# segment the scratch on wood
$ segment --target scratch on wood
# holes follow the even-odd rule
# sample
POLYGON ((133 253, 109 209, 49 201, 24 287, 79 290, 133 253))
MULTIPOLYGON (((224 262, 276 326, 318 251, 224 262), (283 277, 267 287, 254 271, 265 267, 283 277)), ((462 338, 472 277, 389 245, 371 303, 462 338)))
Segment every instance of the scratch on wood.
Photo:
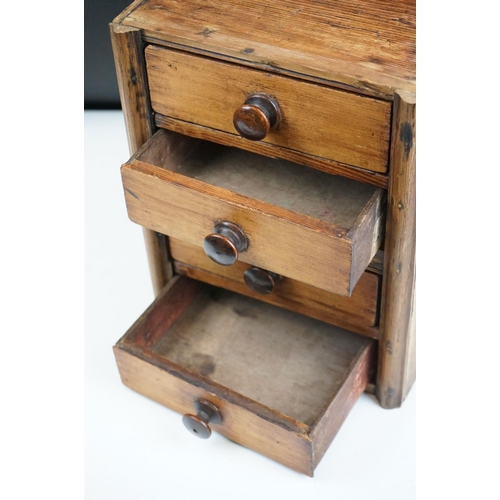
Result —
POLYGON ((132 196, 137 199, 139 199, 139 198, 134 192, 127 188, 124 188, 126 192, 127 192, 132 196))
POLYGON ((335 23, 330 21, 326 21, 326 24, 330 26, 335 28, 346 29, 348 30, 352 28, 351 27, 338 24, 335 23))
POLYGON ((204 37, 208 37, 217 30, 213 29, 211 29, 207 27, 206 27, 200 32, 195 33, 198 35, 203 35, 204 37))

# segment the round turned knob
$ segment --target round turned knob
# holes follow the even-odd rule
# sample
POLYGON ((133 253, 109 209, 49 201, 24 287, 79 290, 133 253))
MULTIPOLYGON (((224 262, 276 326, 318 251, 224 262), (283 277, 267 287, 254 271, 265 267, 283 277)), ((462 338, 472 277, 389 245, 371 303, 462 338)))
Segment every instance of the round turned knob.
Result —
POLYGON ((237 261, 239 252, 245 251, 248 247, 248 240, 242 229, 237 225, 231 222, 223 221, 215 225, 212 233, 205 237, 203 244, 204 250, 208 257, 218 264, 226 266, 232 265, 237 261))
POLYGON ((204 400, 199 400, 195 402, 194 406, 197 413, 196 415, 190 414, 183 415, 183 422, 186 428, 193 434, 202 439, 208 439, 211 435, 211 430, 208 423, 217 424, 221 422, 222 418, 218 409, 214 404, 204 400))
POLYGON ((255 93, 249 95, 242 106, 236 110, 233 116, 233 124, 238 133, 244 138, 249 140, 258 141, 264 139, 269 133, 273 129, 277 128, 281 120, 281 111, 278 102, 268 95, 260 93, 255 93))
POLYGON ((266 295, 271 293, 274 289, 276 283, 280 277, 278 274, 271 272, 255 267, 252 267, 247 269, 244 273, 244 280, 248 287, 253 291, 260 294, 266 295))

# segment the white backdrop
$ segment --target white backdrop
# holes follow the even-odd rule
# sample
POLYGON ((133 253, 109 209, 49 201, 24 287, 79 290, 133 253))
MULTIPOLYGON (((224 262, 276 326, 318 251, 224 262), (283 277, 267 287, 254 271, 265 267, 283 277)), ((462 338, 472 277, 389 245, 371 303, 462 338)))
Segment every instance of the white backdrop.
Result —
POLYGON ((115 111, 86 111, 85 116, 85 496, 87 500, 154 500, 158 499, 211 500, 270 498, 282 499, 407 500, 415 499, 415 420, 416 388, 412 389, 402 409, 384 411, 370 396, 362 395, 316 470, 314 479, 308 478, 215 434, 207 441, 198 439, 187 432, 181 422, 181 416, 132 391, 121 384, 112 351, 112 346, 153 300, 142 230, 128 219, 121 186, 119 167, 129 156, 122 113, 115 111))

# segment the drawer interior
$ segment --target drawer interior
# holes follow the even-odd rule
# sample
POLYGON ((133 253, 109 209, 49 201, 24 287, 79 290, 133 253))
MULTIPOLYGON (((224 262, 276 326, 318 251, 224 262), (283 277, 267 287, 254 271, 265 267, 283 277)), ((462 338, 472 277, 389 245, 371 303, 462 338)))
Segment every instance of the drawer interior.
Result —
POLYGON ((313 424, 324 407, 334 396, 347 373, 354 358, 363 344, 363 339, 320 322, 223 289, 210 287, 203 290, 181 317, 163 336, 161 340, 153 349, 154 353, 179 365, 207 377, 212 381, 309 426, 313 424))
POLYGON ((169 147, 168 134, 160 134, 156 147, 146 149, 137 159, 178 174, 254 199, 334 225, 347 231, 354 226, 360 214, 371 199, 381 189, 343 177, 328 174, 290 161, 265 157, 240 149, 194 139, 189 140, 189 151, 172 162, 172 157, 164 152, 169 147))
POLYGON ((239 442, 303 472, 311 473, 357 398, 366 387, 374 365, 373 352, 374 341, 311 318, 182 276, 175 279, 117 344, 115 350, 123 382, 132 388, 180 412, 192 412, 194 401, 200 397, 209 398, 220 407, 223 416, 222 423, 214 426, 215 430, 239 442), (284 433, 283 441, 261 443, 270 425, 274 428, 271 432, 284 433), (252 416, 232 423, 235 405, 252 416), (287 449, 295 446, 307 464, 296 465, 297 455, 289 458, 287 449), (181 391, 172 379, 179 379, 185 384, 181 391), (254 419, 250 430, 248 418, 254 419), (153 367, 161 372, 149 373, 153 367), (150 365, 145 369, 140 363, 150 365))

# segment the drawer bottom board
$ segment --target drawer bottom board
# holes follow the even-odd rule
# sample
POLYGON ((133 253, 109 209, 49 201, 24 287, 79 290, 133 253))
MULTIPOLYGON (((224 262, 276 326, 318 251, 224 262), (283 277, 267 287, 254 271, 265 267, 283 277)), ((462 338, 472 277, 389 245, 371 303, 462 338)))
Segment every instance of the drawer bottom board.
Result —
POLYGON ((181 276, 162 293, 149 309, 115 346, 115 353, 123 382, 133 389, 181 413, 193 413, 194 402, 200 398, 207 399, 220 408, 223 417, 221 423, 213 426, 213 430, 301 472, 311 475, 352 406, 366 387, 373 364, 372 355, 373 341, 310 318, 224 290, 205 285, 181 276))

